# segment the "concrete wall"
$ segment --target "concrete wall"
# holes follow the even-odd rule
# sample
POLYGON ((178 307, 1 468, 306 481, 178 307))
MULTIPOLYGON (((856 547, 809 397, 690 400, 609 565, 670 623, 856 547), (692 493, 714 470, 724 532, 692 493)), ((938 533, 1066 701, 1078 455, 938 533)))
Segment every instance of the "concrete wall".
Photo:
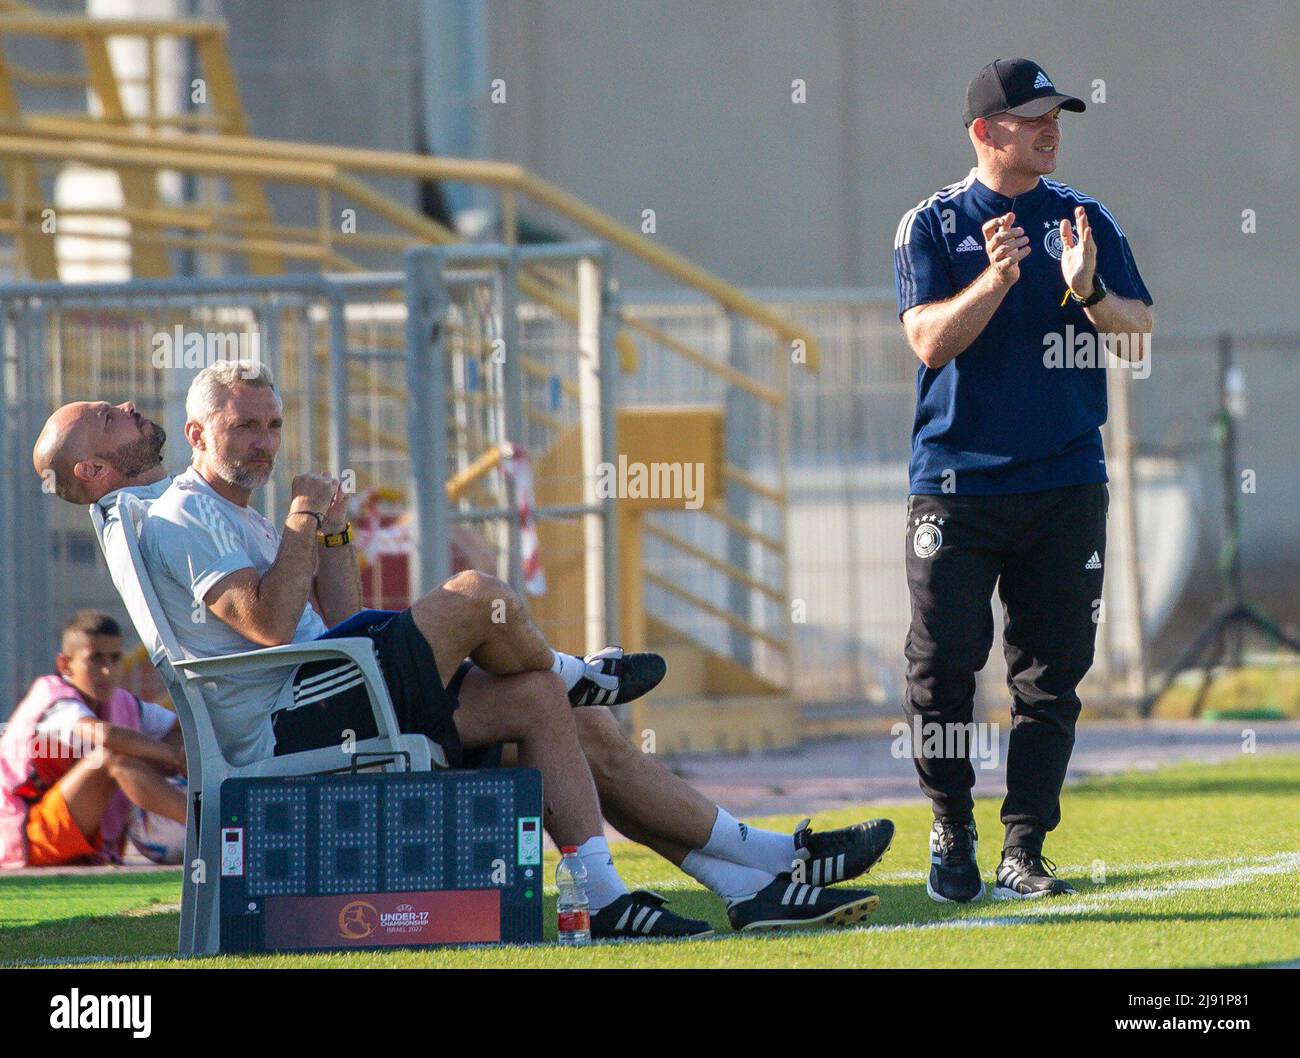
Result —
MULTIPOLYGON (((310 0, 219 0, 218 13, 228 22, 231 58, 252 136, 400 151, 417 151, 420 118, 420 12, 417 0, 310 0)), ((311 226, 316 224, 315 196, 300 189, 271 186, 268 197, 278 222, 311 226)), ((418 205, 416 188, 409 180, 374 180, 374 187, 408 205, 418 205)), ((381 258, 362 251, 352 254, 361 264, 378 267, 381 258)), ((360 210, 358 230, 388 230, 371 224, 360 210)), ((289 268, 312 271, 300 263, 289 268)))
MULTIPOLYGON (((1293 225, 1299 162, 1300 6, 1281 0, 1260 0, 1244 5, 1176 0, 1135 3, 862 3, 843 0, 487 0, 487 67, 476 108, 486 125, 478 138, 496 158, 521 162, 632 226, 654 208, 659 240, 740 285, 764 287, 890 287, 893 231, 902 212, 937 188, 964 176, 974 161, 960 118, 965 84, 980 64, 1010 53, 1034 57, 1064 89, 1089 99, 1094 81, 1105 81, 1106 101, 1062 120, 1063 145, 1057 177, 1104 201, 1127 229, 1165 330, 1274 329, 1299 325, 1294 282, 1300 257, 1293 225), (506 103, 488 104, 488 81, 506 81, 506 103), (1258 232, 1241 233, 1244 209, 1256 210, 1258 232), (791 81, 806 81, 807 103, 791 102, 791 81)), ((421 120, 421 82, 434 66, 420 43, 464 33, 452 0, 218 0, 253 129, 258 135, 413 150, 421 120)), ((655 276, 622 261, 625 285, 654 286, 655 276)), ((291 211, 295 220, 314 222, 307 205, 291 211)), ((414 202, 413 188, 395 192, 414 202)))
MULTIPOLYGON (((1295 101, 1300 94, 1300 6, 1276 0, 1239 5, 1215 2, 891 4, 823 0, 696 3, 691 0, 552 0, 527 4, 490 0, 492 76, 507 80, 508 103, 493 108, 497 157, 521 162, 631 224, 654 207, 662 242, 740 284, 762 286, 892 286, 891 239, 901 212, 940 186, 963 177, 974 161, 960 119, 965 85, 979 65, 1008 54, 1026 55, 1041 63, 1061 88, 1087 99, 1094 79, 1104 79, 1108 99, 1082 115, 1065 114, 1059 178, 1104 201, 1127 230, 1164 326, 1185 330, 1296 326, 1297 242, 1293 224, 1300 153, 1295 101), (1241 234, 1241 211, 1257 210, 1258 233, 1241 234), (807 81, 807 104, 791 103, 792 79, 807 81)), ((649 279, 629 269, 628 281, 640 286, 649 279)))

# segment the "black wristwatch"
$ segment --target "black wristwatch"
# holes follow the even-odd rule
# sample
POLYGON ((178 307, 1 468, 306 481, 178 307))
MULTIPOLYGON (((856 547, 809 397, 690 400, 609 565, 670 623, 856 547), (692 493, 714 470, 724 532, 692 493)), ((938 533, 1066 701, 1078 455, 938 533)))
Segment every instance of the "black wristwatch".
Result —
POLYGON ((1082 308, 1088 308, 1098 303, 1106 296, 1109 291, 1100 272, 1094 272, 1094 285, 1092 293, 1086 298, 1078 298, 1071 289, 1070 296, 1082 308))

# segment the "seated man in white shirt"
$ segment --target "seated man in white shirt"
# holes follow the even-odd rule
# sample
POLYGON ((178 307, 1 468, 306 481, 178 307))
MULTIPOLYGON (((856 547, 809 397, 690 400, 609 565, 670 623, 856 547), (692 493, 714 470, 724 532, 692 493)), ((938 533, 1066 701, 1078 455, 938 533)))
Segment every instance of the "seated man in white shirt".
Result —
MULTIPOLYGON (((352 630, 373 638, 402 729, 425 732, 443 745, 453 763, 497 743, 516 743, 519 762, 543 770, 548 825, 557 844, 577 844, 592 878, 593 931, 597 936, 690 935, 707 925, 664 913, 641 915, 642 908, 663 911, 654 894, 627 894, 611 865, 599 818, 601 811, 617 829, 657 850, 727 900, 736 928, 854 922, 878 902, 872 893, 821 888, 861 874, 883 855, 893 831, 887 821, 815 834, 804 825, 793 837, 742 824, 629 742, 609 710, 566 694, 551 651, 507 584, 481 573, 460 574, 401 613, 352 630), (648 934, 628 926, 655 920, 648 934), (801 863, 798 885, 790 877, 796 859, 801 863), (506 622, 490 619, 504 604, 506 622)), ((296 477, 284 535, 246 503, 253 489, 266 481, 279 442, 281 406, 265 368, 218 365, 199 374, 187 402, 187 434, 195 461, 150 508, 141 543, 154 585, 186 650, 198 657, 311 638, 355 614, 361 603, 352 547, 325 547, 317 532, 342 529, 346 500, 334 480, 310 474, 296 477)), ((365 737, 369 706, 356 700, 355 674, 331 661, 245 682, 217 701, 213 719, 233 760, 337 742, 346 727, 365 737)), ((37 447, 36 470, 57 466, 56 480, 72 483, 59 495, 107 506, 113 489, 139 486, 92 454, 97 445, 66 441, 81 421, 119 411, 129 420, 112 442, 99 440, 98 450, 160 433, 129 406, 70 405, 54 413, 37 447)))

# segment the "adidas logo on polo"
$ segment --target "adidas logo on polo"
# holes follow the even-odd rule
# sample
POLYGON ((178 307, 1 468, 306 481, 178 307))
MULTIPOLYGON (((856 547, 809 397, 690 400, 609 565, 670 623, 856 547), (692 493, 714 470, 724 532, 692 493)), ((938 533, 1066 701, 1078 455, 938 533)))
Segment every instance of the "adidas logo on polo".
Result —
POLYGON ((968 235, 956 248, 955 252, 961 252, 978 251, 982 249, 981 244, 976 241, 973 237, 968 235))
POLYGON ((1102 568, 1102 562, 1097 551, 1094 551, 1091 557, 1087 562, 1085 566, 1085 570, 1097 570, 1102 568))
POLYGON ((1053 89, 1055 87, 1040 69, 1032 86, 1035 90, 1043 88, 1053 89))

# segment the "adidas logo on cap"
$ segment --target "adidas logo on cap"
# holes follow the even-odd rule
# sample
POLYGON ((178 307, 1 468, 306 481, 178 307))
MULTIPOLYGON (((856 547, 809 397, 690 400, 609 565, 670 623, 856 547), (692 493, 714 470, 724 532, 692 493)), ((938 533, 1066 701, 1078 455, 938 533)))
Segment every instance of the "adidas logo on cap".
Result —
POLYGON ((1043 88, 1054 89, 1054 86, 1041 70, 1037 74, 1033 86, 1035 90, 1043 88))
POLYGON ((962 252, 977 251, 982 249, 981 244, 976 241, 973 237, 968 235, 956 248, 955 252, 962 252))

